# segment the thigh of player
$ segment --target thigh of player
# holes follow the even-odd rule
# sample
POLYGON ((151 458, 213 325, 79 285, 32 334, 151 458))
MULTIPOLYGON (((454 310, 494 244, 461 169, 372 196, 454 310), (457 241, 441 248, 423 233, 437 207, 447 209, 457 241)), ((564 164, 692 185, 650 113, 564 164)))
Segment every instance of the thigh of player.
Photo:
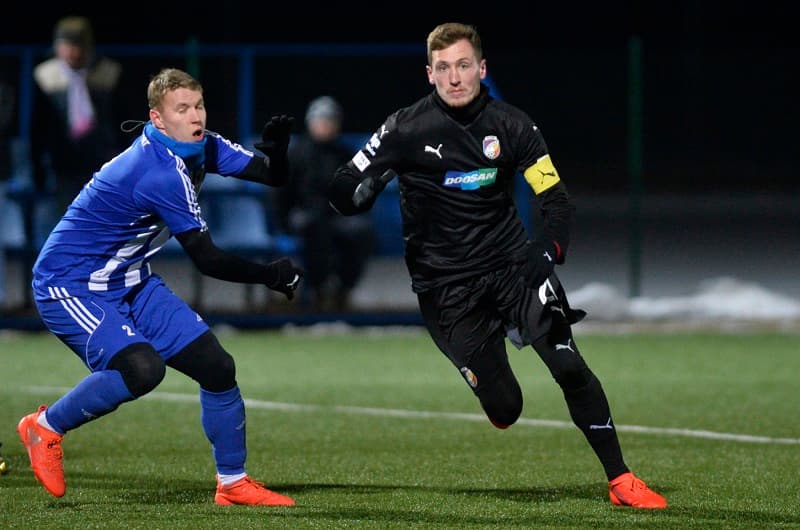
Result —
POLYGON ((473 391, 478 391, 484 383, 492 381, 499 372, 505 373, 509 363, 505 346, 505 333, 503 323, 497 313, 487 301, 486 284, 485 279, 480 278, 466 282, 448 285, 418 294, 419 303, 424 322, 432 338, 437 346, 460 372, 473 391))
POLYGON ((169 359, 209 329, 200 316, 170 290, 157 275, 151 275, 147 280, 123 296, 106 292, 102 293, 84 292, 77 294, 68 294, 62 289, 58 297, 36 299, 37 308, 46 327, 79 356, 86 366, 93 371, 103 370, 115 354, 131 344, 142 342, 149 342, 163 359, 169 359))
POLYGON ((106 293, 81 292, 76 294, 68 294, 62 289, 56 298, 36 298, 36 305, 42 320, 48 329, 74 352, 92 372, 105 369, 112 357, 119 351, 132 343, 147 342, 147 338, 139 332, 128 311, 127 305, 123 300, 110 296, 106 293))
POLYGON ((163 359, 167 360, 183 350, 188 345, 210 329, 199 314, 171 290, 157 274, 152 274, 130 299, 130 314, 137 330, 148 340, 163 359))

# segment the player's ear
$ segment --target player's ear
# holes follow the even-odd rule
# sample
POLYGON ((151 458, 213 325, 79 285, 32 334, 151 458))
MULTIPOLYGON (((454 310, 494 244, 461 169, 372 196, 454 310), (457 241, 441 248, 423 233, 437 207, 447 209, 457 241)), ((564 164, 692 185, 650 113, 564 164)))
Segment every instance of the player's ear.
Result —
POLYGON ((434 85, 435 81, 433 75, 433 71, 430 65, 426 65, 426 71, 428 79, 430 85, 434 85))
POLYGON ((149 116, 151 121, 157 129, 162 130, 165 128, 160 116, 159 112, 155 109, 150 109, 149 116))

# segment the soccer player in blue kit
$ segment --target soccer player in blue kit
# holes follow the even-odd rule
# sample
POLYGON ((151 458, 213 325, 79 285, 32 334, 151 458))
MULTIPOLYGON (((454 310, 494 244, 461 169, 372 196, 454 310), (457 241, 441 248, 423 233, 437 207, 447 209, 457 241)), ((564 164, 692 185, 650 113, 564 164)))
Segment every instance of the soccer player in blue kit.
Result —
POLYGON ((287 154, 293 118, 285 115, 272 117, 263 128, 261 141, 254 145, 267 156, 260 156, 205 128, 207 115, 201 83, 183 71, 167 67, 154 76, 148 86, 149 119, 142 132, 126 150, 103 165, 85 185, 47 239, 34 266, 32 285, 37 308, 46 327, 76 354, 92 373, 48 407, 44 405, 21 419, 17 427, 35 475, 48 492, 59 498, 66 493, 61 438, 68 432, 152 391, 164 378, 167 365, 195 380, 200 386, 201 424, 210 443, 217 472, 216 504, 291 506, 294 500, 266 488, 246 473, 245 405, 235 378, 235 362, 200 316, 169 289, 159 276, 151 271, 150 260, 173 235, 203 274, 225 281, 265 285, 292 298, 304 273, 286 256, 267 264, 249 261, 222 250, 214 244, 196 199, 207 171, 276 187, 288 182, 287 154))

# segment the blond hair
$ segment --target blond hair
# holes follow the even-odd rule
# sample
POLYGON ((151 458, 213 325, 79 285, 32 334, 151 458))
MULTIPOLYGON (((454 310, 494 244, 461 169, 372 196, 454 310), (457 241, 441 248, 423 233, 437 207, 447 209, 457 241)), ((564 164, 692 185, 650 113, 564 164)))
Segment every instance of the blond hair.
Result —
POLYGON ((148 104, 150 109, 155 109, 160 106, 166 93, 182 88, 203 92, 201 83, 185 71, 173 68, 164 68, 152 78, 148 86, 147 92, 148 104))

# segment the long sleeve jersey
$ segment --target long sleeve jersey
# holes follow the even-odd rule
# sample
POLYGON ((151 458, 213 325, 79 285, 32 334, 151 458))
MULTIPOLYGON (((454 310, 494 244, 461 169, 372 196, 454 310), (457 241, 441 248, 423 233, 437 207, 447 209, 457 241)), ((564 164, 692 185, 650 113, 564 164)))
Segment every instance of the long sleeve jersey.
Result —
POLYGON ((474 275, 481 274, 524 259, 528 236, 514 202, 514 177, 521 172, 537 196, 545 218, 540 237, 556 244, 558 262, 563 262, 569 239, 569 227, 573 209, 566 190, 551 160, 541 131, 528 115, 516 107, 491 97, 483 85, 480 95, 464 108, 449 108, 435 92, 390 115, 365 145, 349 162, 338 169, 329 187, 331 204, 343 215, 359 214, 364 210, 352 204, 352 191, 366 178, 377 178, 390 168, 398 174, 406 265, 411 276, 413 291, 418 292, 474 275))
POLYGON ((254 157, 253 153, 213 132, 207 131, 203 165, 190 171, 183 159, 154 138, 146 126, 144 132, 124 151, 102 166, 84 187, 46 240, 34 266, 33 289, 41 296, 56 296, 59 289, 69 289, 70 293, 90 291, 118 291, 122 293, 143 281, 150 273, 150 260, 172 235, 192 230, 208 230, 196 197, 207 171, 229 177, 241 173, 254 157))

